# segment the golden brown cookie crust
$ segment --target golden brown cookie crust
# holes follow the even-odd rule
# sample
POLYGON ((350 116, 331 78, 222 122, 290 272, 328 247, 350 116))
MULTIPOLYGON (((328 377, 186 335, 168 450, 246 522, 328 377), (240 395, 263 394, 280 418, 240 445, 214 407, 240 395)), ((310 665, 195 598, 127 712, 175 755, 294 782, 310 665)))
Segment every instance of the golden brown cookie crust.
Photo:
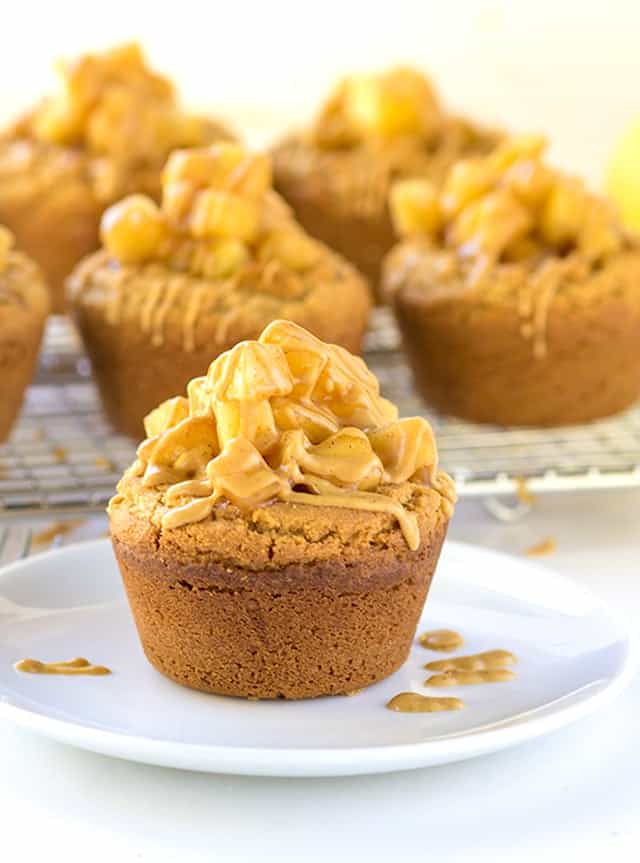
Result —
POLYGON ((479 278, 471 279, 461 266, 452 262, 452 254, 432 249, 426 242, 417 240, 403 243, 390 254, 385 265, 385 288, 393 303, 419 390, 427 402, 440 411, 477 422, 515 425, 554 426, 579 423, 614 414, 630 406, 640 395, 640 250, 630 247, 601 264, 591 264, 576 256, 573 264, 559 258, 547 260, 547 276, 564 268, 556 289, 549 293, 532 291, 533 272, 525 266, 495 264, 479 278))
POLYGON ((243 514, 234 507, 221 505, 210 519, 173 530, 160 529, 163 506, 160 492, 142 488, 139 480, 130 476, 121 484, 120 493, 109 509, 114 547, 146 656, 158 670, 183 685, 209 692, 255 698, 301 698, 353 692, 391 674, 406 659, 448 524, 437 492, 411 483, 388 488, 386 492, 417 512, 422 540, 417 552, 410 551, 395 521, 388 514, 278 503, 243 514))

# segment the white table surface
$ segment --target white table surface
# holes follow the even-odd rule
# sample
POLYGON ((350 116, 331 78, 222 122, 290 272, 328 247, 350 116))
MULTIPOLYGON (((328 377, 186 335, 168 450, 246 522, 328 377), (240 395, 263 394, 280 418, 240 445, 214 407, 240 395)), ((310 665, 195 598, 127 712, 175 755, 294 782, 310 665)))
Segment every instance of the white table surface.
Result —
MULTIPOLYGON (((329 860, 530 861, 612 860, 616 863, 640 860, 640 677, 616 701, 592 717, 546 738, 505 752, 454 765, 371 777, 312 780, 259 779, 179 772, 108 759, 47 741, 0 721, 0 860, 15 863, 44 859, 74 861, 126 861, 329 860)), ((517 554, 547 536, 557 539, 558 550, 539 562, 573 576, 638 623, 640 615, 640 491, 540 497, 531 515, 511 525, 497 523, 476 501, 460 503, 450 536, 517 554)))

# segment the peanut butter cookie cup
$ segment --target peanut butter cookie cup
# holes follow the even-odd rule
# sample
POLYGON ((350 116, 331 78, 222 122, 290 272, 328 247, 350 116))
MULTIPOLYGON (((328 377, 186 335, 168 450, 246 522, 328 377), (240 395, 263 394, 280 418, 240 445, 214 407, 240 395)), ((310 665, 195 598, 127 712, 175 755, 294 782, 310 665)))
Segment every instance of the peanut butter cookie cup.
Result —
POLYGON ((64 310, 64 281, 79 258, 98 247, 98 225, 103 208, 126 194, 137 191, 159 197, 161 169, 170 151, 177 147, 202 145, 231 135, 220 123, 184 111, 179 105, 172 83, 148 68, 138 45, 124 45, 98 55, 88 54, 62 66, 62 94, 44 102, 0 136, 0 221, 12 230, 20 247, 42 266, 52 293, 53 311, 64 310))
POLYGON ((0 380, 0 441, 4 441, 8 436, 21 407, 25 390, 31 380, 49 307, 49 297, 45 282, 37 265, 22 253, 14 249, 14 238, 6 228, 0 226, 0 380))
POLYGON ((158 670, 180 684, 207 692, 254 698, 301 698, 354 692, 393 673, 406 659, 434 572, 455 498, 452 481, 438 468, 436 446, 430 426, 423 418, 398 419, 395 407, 379 395, 378 382, 361 360, 340 347, 325 344, 290 321, 270 323, 257 341, 243 342, 214 360, 205 376, 190 381, 187 397, 175 397, 146 417, 147 437, 109 505, 112 540, 145 655, 158 670))
POLYGON ((543 162, 544 141, 535 135, 507 141, 486 157, 458 162, 451 170, 441 192, 425 181, 400 181, 391 189, 391 209, 398 229, 407 239, 392 251, 386 262, 384 284, 401 328, 418 387, 427 402, 440 411, 478 422, 512 425, 554 426, 579 423, 611 415, 631 405, 640 395, 640 242, 622 229, 616 214, 605 200, 590 194, 581 182, 553 169, 543 162))
POLYGON ((387 204, 389 186, 396 178, 418 176, 438 182, 452 162, 466 154, 488 151, 496 143, 497 135, 449 113, 441 106, 429 81, 417 71, 400 67, 378 75, 348 77, 338 84, 308 131, 289 136, 274 148, 274 171, 276 188, 291 205, 299 221, 307 231, 347 257, 370 279, 373 289, 377 290, 382 260, 395 241, 387 204))
POLYGON ((102 224, 103 250, 81 262, 69 281, 72 310, 89 352, 107 413, 117 428, 139 439, 144 417, 158 403, 179 392, 219 354, 244 339, 256 338, 268 322, 283 317, 305 326, 320 337, 358 352, 367 322, 370 304, 366 282, 350 265, 304 232, 271 186, 271 166, 268 156, 250 154, 238 145, 226 143, 199 150, 174 151, 164 171, 161 207, 143 195, 130 196, 106 211, 102 224))

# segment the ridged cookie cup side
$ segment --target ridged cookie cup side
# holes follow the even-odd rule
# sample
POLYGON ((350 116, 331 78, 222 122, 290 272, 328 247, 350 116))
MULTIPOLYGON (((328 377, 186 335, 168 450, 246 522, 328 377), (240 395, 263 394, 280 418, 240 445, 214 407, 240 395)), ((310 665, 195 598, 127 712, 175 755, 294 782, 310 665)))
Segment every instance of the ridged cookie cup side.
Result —
POLYGON ((530 276, 524 271, 495 264, 474 287, 461 275, 438 275, 438 254, 421 243, 409 241, 396 248, 386 260, 384 280, 400 329, 418 390, 427 403, 440 412, 476 422, 512 426, 548 427, 577 424, 613 415, 631 406, 640 396, 640 250, 623 251, 602 265, 562 278, 544 306, 540 305, 535 331, 522 316, 522 296, 528 296, 530 276))
POLYGON ((0 142, 0 221, 15 234, 18 246, 39 264, 46 276, 51 296, 51 306, 54 313, 65 312, 64 282, 76 262, 99 246, 98 230, 102 207, 96 199, 91 185, 87 160, 77 152, 24 138, 20 139, 5 139, 0 142))
POLYGON ((53 313, 66 312, 65 280, 78 261, 99 247, 100 220, 105 207, 131 192, 159 197, 162 171, 168 155, 177 148, 201 145, 232 136, 221 123, 185 110, 171 81, 150 68, 139 45, 126 42, 99 53, 85 53, 56 64, 60 82, 53 91, 0 132, 0 221, 15 233, 19 246, 42 267, 50 287, 53 313))
POLYGON ((281 502, 243 514, 232 506, 221 506, 209 520, 167 531, 158 527, 162 509, 154 493, 128 485, 109 508, 113 545, 145 655, 156 669, 180 684, 211 693, 254 698, 304 698, 354 692, 390 675, 405 662, 431 582, 449 521, 438 492, 409 484, 387 492, 417 514, 421 545, 411 552, 394 518, 387 514, 331 507, 312 507, 281 502))

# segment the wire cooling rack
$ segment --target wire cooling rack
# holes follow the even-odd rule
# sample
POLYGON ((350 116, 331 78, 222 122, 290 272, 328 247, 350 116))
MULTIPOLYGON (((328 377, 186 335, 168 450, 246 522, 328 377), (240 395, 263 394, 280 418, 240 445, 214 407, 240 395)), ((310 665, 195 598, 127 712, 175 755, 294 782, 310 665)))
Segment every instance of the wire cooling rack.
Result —
POLYGON ((127 438, 114 434, 102 415, 94 386, 89 380, 48 384, 35 383, 28 392, 21 418, 9 442, 0 447, 0 508, 10 512, 21 513, 43 510, 92 510, 104 508, 124 468, 132 461, 135 451, 134 443, 127 438))
MULTIPOLYGON (((489 428, 431 415, 414 392, 410 374, 399 347, 398 333, 387 310, 377 309, 366 346, 367 362, 380 379, 383 393, 397 402, 403 415, 426 415, 436 430, 442 466, 455 477, 460 496, 514 495, 525 503, 531 494, 556 491, 640 486, 640 407, 613 419, 582 426, 549 430, 489 428)), ((134 457, 135 442, 113 433, 103 415, 80 343, 68 320, 54 317, 49 323, 38 374, 27 395, 22 415, 9 442, 0 447, 0 510, 5 516, 99 511, 104 508, 121 473, 134 457)))

